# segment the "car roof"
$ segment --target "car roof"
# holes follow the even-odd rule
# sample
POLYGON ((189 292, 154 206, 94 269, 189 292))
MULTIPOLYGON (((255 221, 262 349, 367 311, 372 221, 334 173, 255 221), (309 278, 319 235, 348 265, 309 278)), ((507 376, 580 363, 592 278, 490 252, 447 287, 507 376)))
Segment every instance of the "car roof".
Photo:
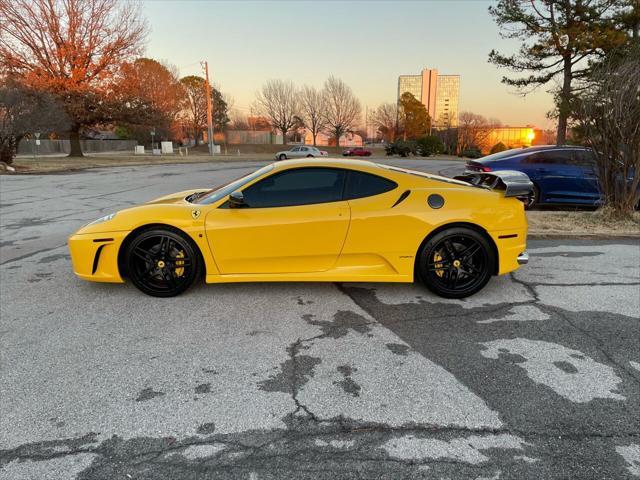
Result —
POLYGON ((274 164, 276 170, 279 170, 298 167, 317 167, 352 168, 359 169, 363 168, 368 169, 378 169, 382 167, 373 162, 365 160, 348 159, 338 158, 325 158, 321 159, 315 158, 310 159, 297 159, 283 160, 274 164))
POLYGON ((574 145, 564 145, 560 146, 554 145, 539 145, 541 146, 536 146, 524 148, 516 148, 488 155, 477 159, 476 162, 489 161, 497 161, 510 158, 517 156, 530 154, 536 152, 544 151, 577 150, 588 150, 589 147, 574 145))

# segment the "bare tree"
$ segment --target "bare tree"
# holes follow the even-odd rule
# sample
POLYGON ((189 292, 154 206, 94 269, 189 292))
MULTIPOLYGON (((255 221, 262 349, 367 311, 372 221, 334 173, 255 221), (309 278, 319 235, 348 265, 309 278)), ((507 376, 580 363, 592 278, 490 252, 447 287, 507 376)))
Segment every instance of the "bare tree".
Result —
POLYGON ((268 118, 273 127, 281 131, 283 135, 283 143, 287 144, 287 135, 298 123, 298 119, 300 112, 300 103, 297 90, 292 81, 274 80, 268 80, 256 94, 256 101, 255 106, 259 114, 268 118))
POLYGON ((377 130, 383 137, 383 138, 389 142, 393 142, 397 134, 396 129, 396 122, 398 115, 398 106, 394 103, 384 103, 374 110, 371 115, 370 118, 377 130))
POLYGON ((66 130, 69 124, 67 116, 61 106, 52 95, 31 89, 12 81, 2 80, 3 84, 0 87, 0 161, 9 164, 13 161, 19 143, 27 134, 45 133, 57 130, 66 130))
POLYGON ((458 147, 460 151, 467 150, 471 148, 476 148, 482 150, 491 146, 487 145, 493 129, 498 128, 501 123, 499 119, 493 119, 487 120, 484 116, 470 112, 461 112, 459 116, 458 137, 458 147))
POLYGON ((110 101, 110 94, 121 63, 129 60, 140 53, 146 34, 146 26, 135 3, 116 0, 0 0, 0 69, 19 77, 24 83, 55 95, 64 102, 65 109, 71 120, 70 136, 71 144, 71 156, 82 156, 79 139, 80 130, 98 123, 113 120, 117 113, 110 101))
POLYGON ((585 142, 592 147, 596 159, 600 189, 606 205, 611 207, 616 214, 623 217, 628 215, 639 206, 638 189, 640 180, 640 45, 629 50, 621 59, 613 57, 596 68, 592 73, 584 90, 576 101, 575 114, 578 130, 584 137, 585 142))
POLYGON ((320 91, 314 87, 305 86, 300 90, 301 110, 301 117, 306 128, 311 132, 313 139, 313 144, 315 147, 317 135, 326 128, 327 124, 326 115, 326 100, 322 90, 320 91))
POLYGON ((331 76, 325 81, 324 88, 324 94, 327 103, 326 118, 327 125, 331 130, 336 139, 336 146, 339 147, 340 137, 347 132, 355 128, 360 119, 361 111, 361 106, 350 87, 341 80, 331 76))

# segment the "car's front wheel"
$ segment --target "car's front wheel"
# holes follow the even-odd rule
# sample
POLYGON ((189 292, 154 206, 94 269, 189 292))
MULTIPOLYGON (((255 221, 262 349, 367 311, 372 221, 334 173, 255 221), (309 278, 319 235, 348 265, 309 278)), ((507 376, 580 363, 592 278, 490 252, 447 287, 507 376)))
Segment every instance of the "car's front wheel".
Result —
POLYGON ((201 259, 197 248, 191 239, 177 230, 160 228, 150 228, 139 233, 129 242, 124 253, 124 264, 126 268, 128 277, 135 286, 146 294, 157 297, 170 297, 178 295, 188 289, 200 275, 202 268, 201 259))
POLYGON ((417 268, 419 276, 428 288, 438 295, 447 298, 463 298, 475 294, 487 284, 493 274, 496 262, 494 251, 485 236, 475 230, 465 227, 452 227, 438 233, 428 240, 422 248, 419 254, 417 268))
POLYGON ((286 160, 287 158, 288 157, 284 154, 282 154, 279 156, 279 160, 286 160))

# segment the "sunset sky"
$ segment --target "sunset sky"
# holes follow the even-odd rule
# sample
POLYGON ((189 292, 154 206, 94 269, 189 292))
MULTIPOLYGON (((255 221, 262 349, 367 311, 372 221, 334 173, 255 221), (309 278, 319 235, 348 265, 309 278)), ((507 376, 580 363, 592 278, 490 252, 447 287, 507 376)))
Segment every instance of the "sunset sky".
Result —
POLYGON ((143 11, 151 28, 146 55, 176 65, 181 75, 201 74, 200 60, 208 60, 213 82, 234 99, 234 108, 247 113, 256 91, 265 80, 274 78, 291 79, 297 84, 321 85, 328 75, 333 74, 349 84, 365 106, 373 108, 383 102, 395 102, 398 74, 419 74, 423 67, 437 68, 440 73, 461 75, 460 111, 469 111, 500 119, 503 123, 516 126, 530 124, 543 128, 553 127, 545 115, 552 107, 552 99, 546 88, 523 97, 499 82, 504 72, 486 61, 491 48, 513 53, 518 47, 518 42, 500 39, 498 29, 486 9, 492 3, 484 0, 450 1, 294 1, 206 1, 148 0, 143 3, 143 11))

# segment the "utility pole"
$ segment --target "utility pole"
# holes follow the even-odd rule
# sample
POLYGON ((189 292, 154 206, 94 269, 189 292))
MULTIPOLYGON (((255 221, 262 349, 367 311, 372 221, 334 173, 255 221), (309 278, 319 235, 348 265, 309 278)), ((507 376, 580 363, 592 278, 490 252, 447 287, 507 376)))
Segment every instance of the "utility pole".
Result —
POLYGON ((207 113, 208 135, 208 146, 210 155, 214 156, 214 144, 213 137, 214 133, 213 126, 213 120, 211 90, 209 79, 208 62, 204 60, 205 76, 205 87, 207 103, 207 113))

